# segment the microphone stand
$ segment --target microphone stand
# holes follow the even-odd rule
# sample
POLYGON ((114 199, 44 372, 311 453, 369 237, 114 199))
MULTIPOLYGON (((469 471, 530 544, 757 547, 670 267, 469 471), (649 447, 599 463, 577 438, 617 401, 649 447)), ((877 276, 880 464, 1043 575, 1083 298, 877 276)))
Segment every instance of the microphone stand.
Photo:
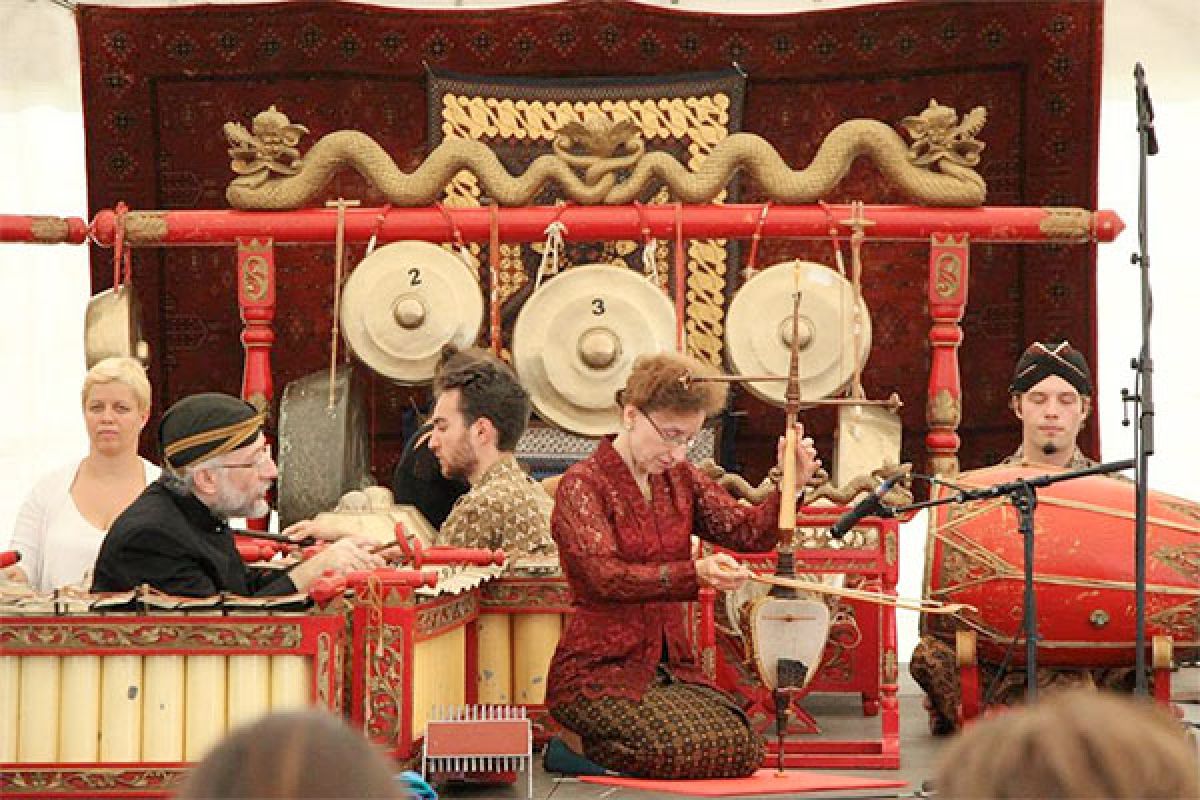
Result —
POLYGON ((1148 693, 1145 644, 1146 533, 1148 484, 1148 461, 1154 450, 1153 362, 1150 351, 1150 338, 1153 301, 1149 278, 1148 229, 1147 157, 1158 153, 1158 145, 1153 124, 1154 114, 1142 64, 1136 63, 1134 71, 1139 140, 1138 238, 1139 252, 1132 255, 1131 262, 1138 265, 1141 278, 1141 352, 1131 365, 1135 372, 1135 388, 1133 394, 1123 389, 1122 396, 1124 403, 1132 403, 1136 420, 1134 431, 1134 449, 1137 457, 1135 515, 1135 693, 1144 696, 1148 693))
POLYGON ((878 516, 893 516, 900 513, 953 503, 960 504, 969 501, 988 499, 1006 495, 1018 513, 1018 531, 1023 537, 1024 582, 1023 597, 1023 621, 1026 649, 1026 703, 1033 703, 1037 696, 1037 627, 1034 561, 1034 513, 1037 503, 1036 489, 1052 484, 1086 476, 1109 473, 1132 468, 1136 465, 1133 458, 1122 461, 1103 463, 1091 467, 1054 474, 1049 474, 973 489, 956 488, 956 492, 944 497, 897 507, 884 507, 878 516))

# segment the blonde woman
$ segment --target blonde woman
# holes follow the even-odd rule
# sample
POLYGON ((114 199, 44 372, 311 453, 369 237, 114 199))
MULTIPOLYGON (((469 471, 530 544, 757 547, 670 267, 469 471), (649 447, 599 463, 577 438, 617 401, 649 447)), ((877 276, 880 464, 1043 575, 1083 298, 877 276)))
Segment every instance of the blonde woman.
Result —
POLYGON ((33 488, 17 515, 11 546, 22 555, 21 562, 5 571, 7 579, 28 583, 43 593, 69 585, 86 585, 100 546, 112 522, 160 473, 159 468, 138 456, 139 436, 150 414, 151 388, 141 364, 133 358, 107 358, 96 364, 87 374, 81 391, 84 421, 89 442, 88 454, 45 475, 33 488))

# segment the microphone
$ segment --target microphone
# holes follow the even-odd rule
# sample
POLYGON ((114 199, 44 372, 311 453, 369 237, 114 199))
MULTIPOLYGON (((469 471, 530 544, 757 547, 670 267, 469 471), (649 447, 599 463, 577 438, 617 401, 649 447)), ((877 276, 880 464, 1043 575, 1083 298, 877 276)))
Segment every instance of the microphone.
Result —
POLYGON ((1134 69, 1135 85, 1135 90, 1139 120, 1139 130, 1145 130, 1147 141, 1147 155, 1152 156, 1158 154, 1159 148, 1154 127, 1154 111, 1148 87, 1145 81, 1145 72, 1141 63, 1137 62, 1134 69))
POLYGON ((8 551, 0 551, 0 569, 9 567, 15 564, 21 560, 22 556, 19 551, 12 550, 8 551))
POLYGON ((896 484, 901 476, 897 475, 883 481, 877 488, 838 519, 829 529, 830 535, 837 539, 842 539, 861 519, 886 511, 886 515, 890 515, 890 510, 886 510, 881 500, 891 488, 896 484))

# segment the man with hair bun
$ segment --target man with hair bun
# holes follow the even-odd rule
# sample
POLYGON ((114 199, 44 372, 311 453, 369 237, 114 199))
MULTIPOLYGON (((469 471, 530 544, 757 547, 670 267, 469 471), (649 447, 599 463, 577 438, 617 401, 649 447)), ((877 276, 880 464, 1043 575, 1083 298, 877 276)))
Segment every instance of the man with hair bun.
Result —
POLYGON ((92 590, 96 592, 126 591, 145 584, 170 595, 208 597, 224 592, 244 596, 269 596, 302 592, 327 569, 340 573, 383 566, 383 560, 358 539, 342 539, 288 571, 249 569, 242 561, 227 520, 231 517, 260 517, 270 512, 265 495, 278 472, 262 430, 264 414, 243 400, 221 393, 205 393, 185 397, 165 412, 158 428, 164 471, 114 522, 98 553, 92 590))

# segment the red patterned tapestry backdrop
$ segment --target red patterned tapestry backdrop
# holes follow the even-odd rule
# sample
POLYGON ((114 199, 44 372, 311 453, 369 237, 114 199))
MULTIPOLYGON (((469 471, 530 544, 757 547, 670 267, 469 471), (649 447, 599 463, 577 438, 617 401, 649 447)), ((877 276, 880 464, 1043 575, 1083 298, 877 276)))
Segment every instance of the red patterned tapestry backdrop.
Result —
MULTIPOLYGON (((936 99, 963 112, 979 104, 989 109, 981 171, 988 184, 988 205, 1094 206, 1099 107, 1102 2, 920 2, 791 15, 731 16, 686 13, 606 0, 580 0, 547 7, 478 11, 418 11, 316 2, 145 9, 79 6, 90 213, 125 201, 134 209, 224 208, 224 189, 232 177, 221 125, 232 120, 246 124, 271 103, 311 130, 306 146, 333 130, 358 128, 378 140, 407 172, 428 150, 425 68, 499 76, 629 76, 724 69, 735 61, 748 75, 742 128, 766 137, 793 167, 807 166, 822 138, 842 120, 867 116, 894 124, 936 99)), ((964 394, 962 466, 989 464, 1016 446, 1019 431, 1005 404, 1010 367, 1028 340, 1064 337, 1094 356, 1095 261, 1092 247, 979 245, 972 248, 970 294, 961 354, 964 394)), ((194 390, 239 391, 242 358, 233 248, 165 248, 137 250, 133 266, 152 354, 151 376, 158 410, 194 390)), ((925 244, 867 244, 864 253, 864 293, 873 316, 874 343, 863 381, 871 397, 897 392, 906 401, 904 457, 924 467, 924 392, 929 363, 925 244)), ((272 360, 276 389, 328 363, 333 247, 279 247, 277 338, 272 360)), ((402 443, 402 419, 415 393, 372 377, 370 392, 375 474, 385 479, 402 443)), ((752 478, 767 468, 781 415, 742 394, 737 459, 752 478)), ((904 201, 861 162, 827 201, 904 201)), ((776 241, 762 247, 760 266, 795 256, 832 263, 829 243, 776 241)), ((381 204, 356 175, 341 175, 327 193, 381 204)), ((111 279, 111 252, 92 251, 93 287, 103 290, 111 279)), ((832 416, 806 414, 828 453, 832 416)), ((743 202, 758 200, 754 186, 742 183, 743 202)), ((1095 450, 1095 427, 1086 440, 1095 450)))

